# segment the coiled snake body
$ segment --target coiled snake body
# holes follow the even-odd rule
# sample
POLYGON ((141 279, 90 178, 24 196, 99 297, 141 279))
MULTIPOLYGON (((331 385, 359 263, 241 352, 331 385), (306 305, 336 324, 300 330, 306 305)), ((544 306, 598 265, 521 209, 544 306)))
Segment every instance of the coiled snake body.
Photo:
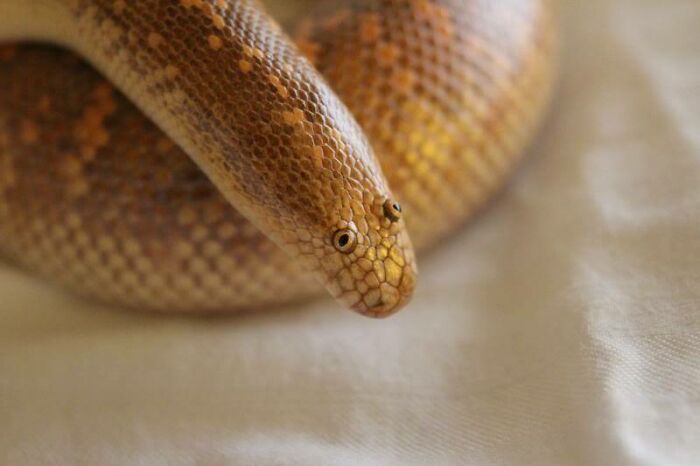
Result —
POLYGON ((0 251, 14 261, 81 294, 134 307, 173 311, 225 311, 289 301, 316 292, 319 280, 339 301, 365 315, 386 316, 406 303, 416 283, 415 253, 436 243, 460 225, 503 184, 539 122, 550 93, 556 38, 553 14, 548 0, 348 0, 338 8, 323 0, 297 27, 296 46, 255 0, 0 0, 0 103, 0 251), (69 47, 101 71, 104 78, 69 52, 13 42, 35 39, 69 47))

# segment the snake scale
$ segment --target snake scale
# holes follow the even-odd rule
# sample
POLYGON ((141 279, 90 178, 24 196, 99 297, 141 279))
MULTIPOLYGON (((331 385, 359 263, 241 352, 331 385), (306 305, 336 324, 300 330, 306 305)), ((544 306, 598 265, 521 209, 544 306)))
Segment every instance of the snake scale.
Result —
POLYGON ((222 312, 289 302, 317 293, 321 284, 344 305, 366 316, 383 317, 395 312, 409 300, 417 281, 414 249, 421 252, 446 238, 502 187, 537 128, 551 95, 557 43, 556 15, 549 0, 319 0, 295 26, 292 40, 256 0, 0 0, 0 252, 12 261, 79 294, 130 307, 183 312, 222 312))

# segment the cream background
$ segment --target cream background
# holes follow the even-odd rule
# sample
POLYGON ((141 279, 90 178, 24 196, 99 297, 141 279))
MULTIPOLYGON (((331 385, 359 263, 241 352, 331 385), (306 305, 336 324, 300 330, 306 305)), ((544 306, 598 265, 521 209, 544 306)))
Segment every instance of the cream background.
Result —
POLYGON ((272 313, 221 319, 168 318, 122 312, 73 299, 6 266, 0 267, 0 465, 150 465, 297 464, 301 465, 468 464, 692 464, 700 461, 700 7, 697 0, 573 0, 563 1, 565 49, 561 86, 554 112, 530 158, 509 189, 488 212, 421 264, 421 284, 412 306, 389 321, 373 321, 343 312, 327 299, 272 313))

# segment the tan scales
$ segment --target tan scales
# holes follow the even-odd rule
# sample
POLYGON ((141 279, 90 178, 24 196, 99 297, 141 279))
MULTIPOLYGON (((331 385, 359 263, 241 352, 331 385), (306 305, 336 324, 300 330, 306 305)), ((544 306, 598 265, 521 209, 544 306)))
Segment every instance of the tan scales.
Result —
POLYGON ((220 312, 293 301, 317 292, 320 283, 345 305, 369 316, 388 316, 408 301, 416 283, 414 249, 425 250, 453 232, 504 184, 538 125, 551 92, 556 44, 555 16, 548 0, 355 0, 342 3, 322 1, 297 25, 296 46, 255 0, 0 0, 0 104, 0 250, 14 261, 81 294, 127 306, 165 311, 220 312), (99 69, 104 78, 75 55, 56 48, 10 42, 37 39, 68 46, 99 69))

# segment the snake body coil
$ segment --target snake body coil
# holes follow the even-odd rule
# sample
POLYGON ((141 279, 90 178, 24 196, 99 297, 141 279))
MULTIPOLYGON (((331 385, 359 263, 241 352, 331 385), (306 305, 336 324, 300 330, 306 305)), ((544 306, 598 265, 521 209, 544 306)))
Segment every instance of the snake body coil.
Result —
POLYGON ((0 250, 14 261, 81 294, 134 307, 170 311, 224 311, 290 301, 316 292, 319 280, 339 301, 365 315, 386 316, 404 305, 417 282, 414 253, 437 243, 461 224, 504 183, 533 133, 548 102, 553 75, 556 34, 551 4, 545 0, 349 0, 340 9, 323 0, 298 27, 295 46, 255 0, 0 0, 0 74, 0 250), (48 47, 10 44, 22 40, 44 40, 69 47, 104 73, 105 79, 71 53, 48 47))

